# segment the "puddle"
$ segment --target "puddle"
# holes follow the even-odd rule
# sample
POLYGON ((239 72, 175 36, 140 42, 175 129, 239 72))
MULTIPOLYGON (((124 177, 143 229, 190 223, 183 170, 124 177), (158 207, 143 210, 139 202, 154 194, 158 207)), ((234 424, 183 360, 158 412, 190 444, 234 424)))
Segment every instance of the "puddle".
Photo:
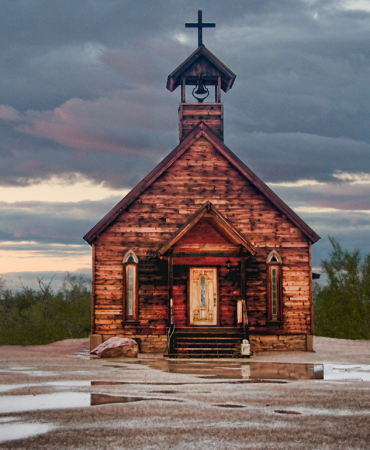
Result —
POLYGON ((36 424, 18 423, 11 422, 13 423, 5 423, 0 424, 0 443, 12 440, 22 439, 32 437, 37 435, 46 433, 56 427, 50 424, 36 424))
POLYGON ((0 372, 7 373, 11 372, 20 373, 33 376, 45 376, 45 377, 58 375, 56 374, 58 373, 53 372, 37 370, 31 367, 24 367, 19 366, 15 367, 12 367, 8 369, 4 369, 0 370, 0 372))
POLYGON ((146 365, 154 369, 169 373, 174 373, 195 375, 202 378, 217 379, 244 380, 249 380, 252 382, 263 382, 266 380, 301 380, 324 379, 324 369, 322 364, 302 364, 251 362, 240 363, 236 362, 196 362, 173 360, 154 360, 152 361, 140 361, 141 364, 146 365))
POLYGON ((78 387, 83 386, 89 386, 91 385, 90 381, 80 380, 75 381, 73 380, 69 380, 67 381, 60 381, 41 383, 14 384, 11 385, 9 384, 0 385, 0 393, 8 392, 12 390, 29 388, 34 387, 42 387, 46 386, 61 387, 67 387, 74 386, 78 387))
POLYGON ((370 365, 351 365, 329 364, 324 364, 324 380, 347 381, 370 381, 370 365))
POLYGON ((275 413, 284 414, 297 415, 301 415, 302 413, 296 411, 286 410, 274 410, 275 413))
POLYGON ((128 384, 135 384, 131 382, 109 381, 91 381, 91 386, 110 386, 128 384))
POLYGON ((69 356, 75 357, 86 360, 90 360, 90 352, 87 348, 86 350, 82 350, 81 352, 75 353, 69 356))
POLYGON ((18 419, 15 417, 0 417, 0 424, 16 421, 18 419))
POLYGON ((242 408, 246 407, 244 405, 232 404, 213 404, 213 406, 224 408, 242 408))
POLYGON ((61 381, 49 382, 43 383, 43 385, 52 386, 56 386, 60 387, 67 386, 78 386, 76 387, 83 386, 90 386, 91 384, 91 382, 90 381, 82 380, 67 380, 65 381, 61 381))
MULTIPOLYGON (((160 401, 181 402, 181 400, 168 398, 148 397, 124 396, 115 396, 106 394, 102 394, 71 392, 58 392, 60 393, 29 395, 16 395, 0 396, 0 413, 14 413, 30 411, 44 410, 77 408, 116 403, 129 403, 141 401, 160 401)), ((177 391, 171 391, 175 393, 177 391)))
POLYGON ((143 397, 138 397, 120 396, 116 396, 104 394, 91 394, 91 400, 90 404, 93 406, 98 405, 110 404, 115 403, 129 403, 141 401, 148 400, 147 398, 143 397))
POLYGON ((0 413, 10 413, 40 410, 55 409, 64 409, 90 406, 90 393, 84 393, 65 392, 59 393, 33 395, 18 395, 0 396, 0 413))
POLYGON ((283 363, 247 362, 243 363, 231 362, 197 362, 173 360, 154 360, 152 361, 140 361, 141 364, 146 365, 154 369, 169 373, 175 373, 195 375, 202 378, 240 380, 259 383, 268 382, 279 382, 271 380, 310 380, 315 379, 320 380, 324 379, 334 381, 370 381, 370 365, 313 364, 297 363, 283 363))
POLYGON ((129 403, 143 401, 164 401, 177 402, 181 402, 181 400, 167 398, 147 397, 120 396, 116 396, 105 394, 91 394, 91 406, 110 404, 117 403, 129 403))
MULTIPOLYGON (((61 374, 57 372, 45 371, 36 369, 31 367, 15 366, 16 367, 12 367, 5 369, 0 369, 1 374, 2 373, 7 373, 11 372, 24 375, 39 377, 51 377, 58 376, 61 374)), ((75 376, 76 375, 91 375, 91 371, 74 371, 75 376)))
MULTIPOLYGON (((197 385, 203 384, 201 381, 197 382, 163 382, 129 381, 121 381, 117 382, 113 381, 92 381, 90 386, 98 386, 121 385, 143 385, 147 386, 151 385, 156 386, 164 386, 162 385, 171 386, 197 385)), ((227 381, 215 381, 211 384, 235 384, 258 383, 262 383, 285 384, 289 381, 281 380, 275 380, 253 379, 244 379, 242 380, 234 379, 227 381)), ((203 376, 202 379, 211 378, 213 376, 203 376)))
POLYGON ((22 384, 14 384, 12 385, 0 385, 0 393, 6 392, 12 390, 23 388, 30 386, 32 385, 22 384))
POLYGON ((174 394, 181 393, 181 391, 171 390, 160 390, 156 391, 151 391, 151 393, 162 394, 174 394))

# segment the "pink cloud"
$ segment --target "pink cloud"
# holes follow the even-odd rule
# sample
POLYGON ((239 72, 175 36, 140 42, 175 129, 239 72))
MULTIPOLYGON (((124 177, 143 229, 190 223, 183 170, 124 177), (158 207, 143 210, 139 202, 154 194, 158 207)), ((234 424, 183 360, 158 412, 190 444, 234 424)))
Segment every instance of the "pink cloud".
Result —
POLYGON ((21 120, 21 114, 14 108, 10 106, 1 104, 0 107, 0 119, 7 121, 16 122, 17 122, 21 120))
POLYGON ((173 116, 173 111, 166 111, 164 104, 161 111, 161 101, 156 101, 157 93, 153 93, 149 88, 145 87, 138 90, 120 91, 109 97, 102 97, 97 100, 89 101, 73 98, 51 111, 41 111, 29 110, 22 113, 10 106, 0 104, 0 119, 11 122, 15 122, 15 129, 23 133, 37 137, 49 139, 66 146, 78 149, 93 149, 105 151, 124 151, 128 152, 147 151, 144 147, 140 150, 140 142, 145 133, 163 131, 172 131, 172 126, 167 130, 163 130, 163 119, 163 115, 173 116))
POLYGON ((340 210, 357 211, 355 210, 370 211, 370 200, 357 198, 355 200, 352 198, 329 198, 327 199, 311 200, 309 203, 314 206, 320 207, 331 208, 340 210))

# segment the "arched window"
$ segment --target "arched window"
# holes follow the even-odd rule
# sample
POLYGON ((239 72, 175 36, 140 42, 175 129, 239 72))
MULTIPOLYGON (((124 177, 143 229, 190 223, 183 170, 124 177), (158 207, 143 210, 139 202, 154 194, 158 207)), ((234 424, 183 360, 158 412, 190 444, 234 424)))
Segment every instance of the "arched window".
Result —
POLYGON ((267 317, 268 321, 275 322, 282 320, 282 304, 281 281, 281 270, 282 260, 280 256, 276 250, 272 250, 268 256, 266 261, 267 267, 267 317))
POLYGON ((124 274, 123 279, 123 301, 124 321, 134 321, 138 319, 138 276, 137 272, 138 266, 139 261, 137 256, 133 250, 129 250, 125 255, 123 259, 123 270, 124 274))

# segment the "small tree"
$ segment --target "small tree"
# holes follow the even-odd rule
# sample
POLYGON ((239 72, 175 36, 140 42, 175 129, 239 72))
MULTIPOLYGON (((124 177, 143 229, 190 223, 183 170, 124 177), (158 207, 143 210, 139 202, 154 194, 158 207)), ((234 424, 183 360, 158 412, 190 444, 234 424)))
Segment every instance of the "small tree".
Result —
POLYGON ((323 286, 315 282, 314 287, 314 314, 315 334, 324 336, 347 339, 370 339, 370 325, 369 321, 370 309, 370 254, 362 258, 360 250, 356 249, 352 252, 342 249, 341 245, 333 238, 329 237, 333 249, 328 259, 322 261, 323 272, 328 276, 328 283, 323 286))

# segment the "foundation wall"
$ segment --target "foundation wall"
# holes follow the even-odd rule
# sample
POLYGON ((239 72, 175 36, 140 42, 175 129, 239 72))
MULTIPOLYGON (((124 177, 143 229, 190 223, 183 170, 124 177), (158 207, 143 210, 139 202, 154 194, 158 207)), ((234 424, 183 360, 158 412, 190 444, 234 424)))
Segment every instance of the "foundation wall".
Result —
POLYGON ((250 342, 252 352, 275 351, 313 351, 309 344, 310 340, 307 335, 250 335, 250 342))
MULTIPOLYGON (((312 344, 313 335, 251 335, 250 340, 251 350, 253 353, 267 351, 313 351, 312 344)), ((126 336, 120 333, 117 337, 126 337, 136 339, 139 344, 139 351, 142 353, 167 353, 167 335, 132 335, 126 336)), ((96 346, 112 337, 112 335, 100 335, 96 334, 90 336, 90 350, 94 349, 96 346)))

